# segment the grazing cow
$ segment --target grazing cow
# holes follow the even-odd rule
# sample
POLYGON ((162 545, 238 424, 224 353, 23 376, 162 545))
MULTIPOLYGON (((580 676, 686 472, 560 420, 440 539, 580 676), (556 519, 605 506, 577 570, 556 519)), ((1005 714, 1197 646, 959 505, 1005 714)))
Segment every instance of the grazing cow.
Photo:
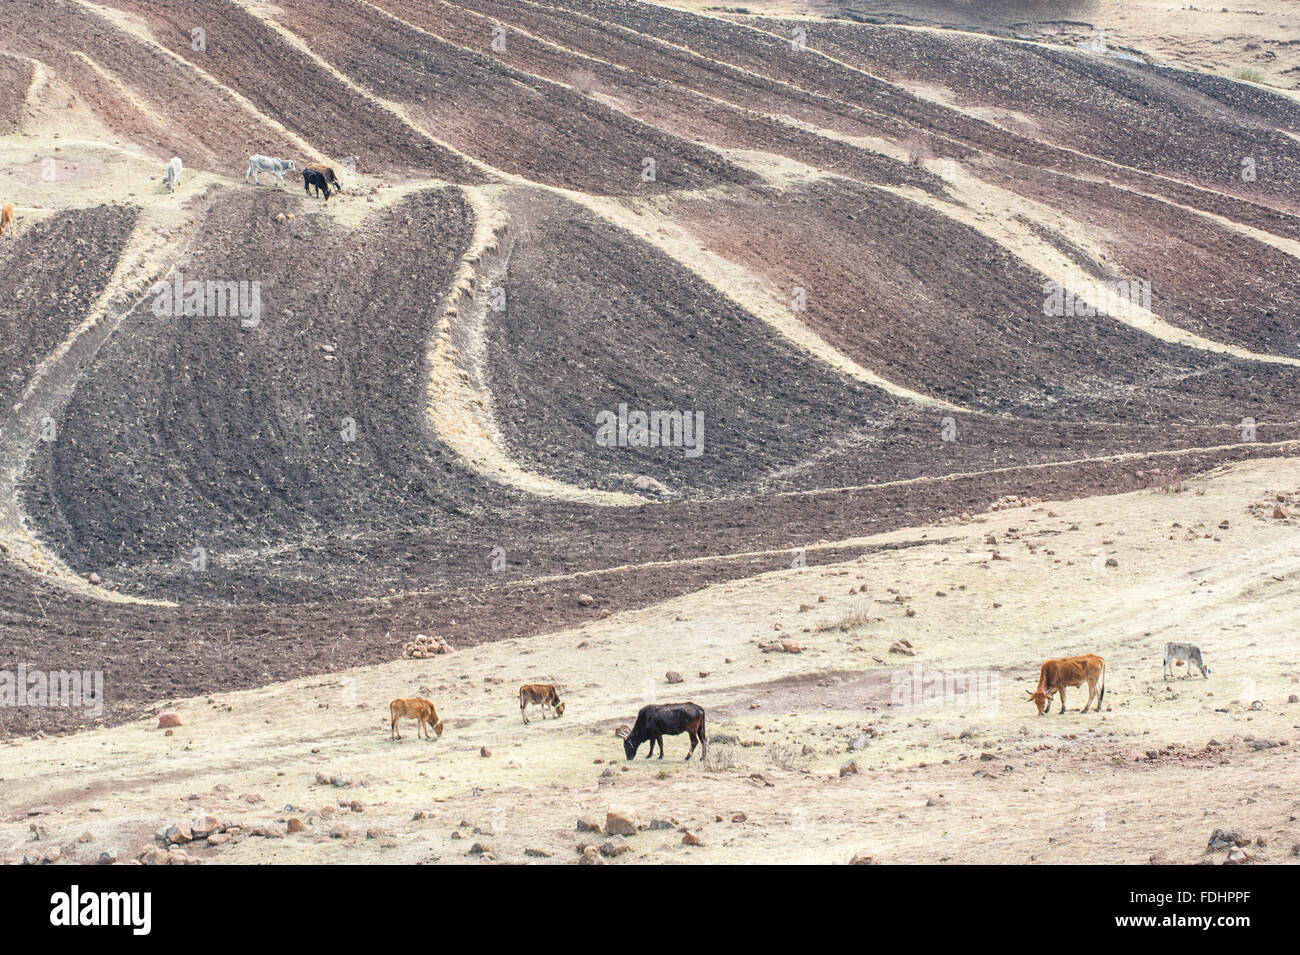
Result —
POLYGON ((1209 667, 1203 664, 1200 647, 1186 643, 1166 642, 1164 649, 1164 679, 1168 680, 1174 666, 1186 663, 1188 667, 1188 676, 1192 666, 1197 667, 1203 677, 1207 679, 1211 671, 1209 667))
POLYGON ((312 163, 305 166, 303 170, 304 182, 307 183, 307 172, 312 171, 319 173, 334 191, 340 193, 342 192, 341 184, 337 178, 333 169, 322 164, 318 163, 312 163))
POLYGON ((12 203, 6 203, 0 210, 0 235, 2 235, 7 228, 13 221, 15 210, 12 203))
POLYGON ((1104 682, 1105 662, 1100 656, 1090 654, 1074 657, 1049 660, 1042 664, 1037 690, 1029 693, 1029 698, 1037 705, 1039 716, 1050 710, 1050 700, 1054 694, 1059 693, 1061 702, 1060 714, 1065 712, 1064 688, 1080 686, 1085 680, 1089 686, 1089 697, 1082 712, 1087 711, 1095 696, 1097 701, 1095 710, 1099 711, 1105 690, 1104 682), (1101 684, 1100 694, 1097 689, 1099 680, 1101 684))
POLYGON ((331 193, 329 185, 324 175, 317 170, 306 168, 302 171, 305 193, 310 197, 312 187, 316 188, 318 197, 323 192, 324 199, 328 202, 331 193))
POLYGON ((392 701, 390 705, 390 739, 401 739, 398 723, 401 718, 413 718, 418 721, 417 738, 419 738, 422 729, 426 739, 431 739, 427 727, 432 726, 434 732, 440 737, 444 729, 444 723, 438 716, 432 701, 421 698, 400 698, 392 701))
POLYGON ((526 715, 526 706, 531 703, 542 706, 542 717, 544 720, 547 705, 553 708, 556 717, 563 716, 565 705, 559 698, 554 685, 548 684, 525 684, 520 687, 519 696, 521 713, 525 725, 529 722, 526 715))
POLYGON ((165 186, 169 192, 174 193, 179 186, 183 167, 182 160, 178 157, 173 157, 168 163, 165 182, 165 186))
POLYGON ((285 186, 284 173, 298 171, 294 161, 290 160, 272 158, 260 155, 252 155, 249 160, 249 167, 246 173, 245 182, 252 177, 255 184, 260 185, 258 175, 261 171, 271 173, 278 185, 285 186))
POLYGON ((655 742, 659 747, 659 759, 663 758, 663 736, 689 733, 692 746, 685 759, 690 759, 698 742, 701 748, 701 758, 706 759, 707 741, 705 727, 705 710, 692 702, 659 705, 651 704, 640 709, 633 728, 624 738, 624 746, 627 760, 634 759, 639 746, 648 740, 651 744, 647 759, 653 756, 655 742))

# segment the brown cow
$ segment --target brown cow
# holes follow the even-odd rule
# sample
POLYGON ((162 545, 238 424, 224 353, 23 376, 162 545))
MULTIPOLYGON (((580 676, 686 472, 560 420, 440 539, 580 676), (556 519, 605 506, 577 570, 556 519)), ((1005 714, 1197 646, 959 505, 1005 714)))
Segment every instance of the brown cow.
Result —
POLYGON ((391 726, 390 739, 401 739, 398 723, 401 718, 413 718, 418 721, 417 738, 419 738, 422 729, 426 739, 432 739, 427 731, 430 725, 439 738, 443 734, 444 724, 438 716, 432 701, 421 698, 400 698, 392 701, 390 705, 391 726))
POLYGON ((1081 656, 1049 660, 1043 663, 1040 670, 1040 679, 1036 691, 1029 693, 1029 698, 1037 705, 1039 716, 1050 710, 1050 700, 1053 695, 1059 693, 1061 702, 1060 714, 1065 712, 1065 687, 1078 687, 1086 681, 1089 686, 1089 696, 1082 712, 1087 711, 1095 696, 1097 701, 1096 709, 1099 713, 1105 690, 1104 680, 1105 662, 1100 656, 1090 654, 1081 656), (1102 685, 1099 693, 1097 688, 1099 680, 1102 685))
POLYGON ((525 684, 520 687, 519 695, 521 714, 526 725, 528 721, 526 715, 526 706, 531 703, 543 707, 541 718, 545 719, 545 707, 552 706, 557 717, 561 716, 565 709, 565 705, 559 698, 554 685, 548 684, 525 684))
POLYGON ((10 203, 6 203, 0 210, 0 235, 2 235, 6 229, 12 222, 15 212, 14 206, 10 203))
MULTIPOLYGON (((341 184, 337 178, 335 172, 332 168, 320 163, 309 163, 304 168, 304 184, 305 191, 308 187, 307 178, 305 174, 308 171, 319 173, 324 180, 328 187, 332 187, 337 192, 342 192, 341 184)), ((320 196, 320 190, 317 186, 317 195, 320 196)))

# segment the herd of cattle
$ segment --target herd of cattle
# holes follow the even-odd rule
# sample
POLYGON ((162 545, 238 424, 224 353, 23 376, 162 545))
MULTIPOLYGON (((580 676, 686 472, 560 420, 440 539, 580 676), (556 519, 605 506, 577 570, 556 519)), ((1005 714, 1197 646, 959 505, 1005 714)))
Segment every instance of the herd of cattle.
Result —
MULTIPOLYGON (((310 163, 301 170, 305 193, 310 197, 314 188, 316 197, 323 197, 326 202, 332 193, 341 193, 344 189, 333 168, 319 163, 310 163)), ((284 173, 299 171, 293 160, 273 158, 260 155, 254 155, 249 158, 249 165, 245 177, 246 184, 251 176, 255 185, 260 185, 259 173, 270 173, 278 185, 285 186, 284 173)), ((184 165, 180 157, 172 157, 168 163, 164 178, 164 187, 170 193, 175 193, 180 186, 184 165)), ((5 203, 0 209, 0 237, 15 219, 15 208, 12 203, 5 203)))
MULTIPOLYGON (((702 760, 707 756, 706 716, 703 708, 691 702, 647 705, 640 709, 632 727, 619 726, 614 734, 623 740, 626 759, 632 760, 643 743, 650 742, 647 758, 653 757, 656 743, 662 760, 664 735, 688 734, 691 744, 686 759, 691 759, 696 746, 700 746, 702 760)), ((1042 663, 1037 689, 1028 693, 1029 699, 1036 704, 1040 717, 1050 711, 1052 697, 1059 696, 1061 713, 1065 713, 1065 689, 1088 684, 1090 694, 1081 711, 1086 713, 1095 700, 1095 711, 1099 712, 1105 691, 1105 661, 1100 655, 1087 655, 1053 659, 1042 663)), ((398 723, 403 717, 417 720, 417 737, 431 738, 429 728, 440 738, 445 728, 432 701, 421 698, 398 698, 390 704, 390 739, 401 739, 398 723)), ((520 712, 524 723, 528 725, 527 706, 541 706, 544 720, 548 706, 557 718, 563 715, 565 706, 553 684, 524 684, 519 691, 520 712)), ((1195 667, 1204 679, 1212 672, 1203 662, 1200 648, 1192 644, 1169 642, 1164 647, 1163 677, 1167 681, 1177 666, 1195 667)))
MULTIPOLYGON (((301 170, 305 193, 310 197, 316 189, 316 195, 328 201, 332 191, 342 193, 342 185, 332 168, 319 163, 310 163, 301 170)), ((244 182, 248 182, 251 177, 255 185, 260 185, 259 173, 269 173, 278 185, 285 186, 284 174, 298 171, 296 163, 290 159, 273 158, 258 154, 249 157, 249 163, 244 182)), ((180 185, 183 163, 180 157, 172 157, 167 166, 164 182, 167 191, 174 193, 180 185)))

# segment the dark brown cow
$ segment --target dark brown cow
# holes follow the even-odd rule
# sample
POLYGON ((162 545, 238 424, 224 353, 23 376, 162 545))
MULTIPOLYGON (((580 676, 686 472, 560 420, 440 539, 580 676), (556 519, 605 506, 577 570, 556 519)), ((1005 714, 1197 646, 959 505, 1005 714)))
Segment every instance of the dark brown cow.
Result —
POLYGON ((693 702, 653 705, 642 707, 633 727, 623 739, 627 760, 633 760, 640 745, 648 740, 651 744, 646 758, 652 758, 656 742, 659 748, 659 758, 663 759, 663 735, 689 734, 691 745, 686 758, 690 759, 697 744, 701 746, 701 759, 706 759, 707 743, 705 724, 705 711, 693 702))
POLYGON ((1043 663, 1040 669, 1040 679, 1036 691, 1029 692, 1029 698, 1037 705, 1039 716, 1050 710, 1050 701, 1053 695, 1059 693, 1061 702, 1060 714, 1065 712, 1065 687, 1078 687, 1086 681, 1089 686, 1089 697, 1083 709, 1085 713, 1096 696, 1096 712, 1100 709, 1105 690, 1104 680, 1105 662, 1100 656, 1089 654, 1075 657, 1052 659, 1043 663), (1099 680, 1102 685, 1098 693, 1099 680))

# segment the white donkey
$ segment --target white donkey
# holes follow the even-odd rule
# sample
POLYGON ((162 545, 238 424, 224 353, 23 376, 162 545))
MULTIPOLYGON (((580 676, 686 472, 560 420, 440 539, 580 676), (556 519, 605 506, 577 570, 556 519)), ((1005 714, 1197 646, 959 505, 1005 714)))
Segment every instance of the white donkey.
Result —
POLYGON ((165 185, 168 191, 174 193, 179 186, 183 167, 182 160, 178 157, 173 157, 168 164, 165 181, 165 185))

